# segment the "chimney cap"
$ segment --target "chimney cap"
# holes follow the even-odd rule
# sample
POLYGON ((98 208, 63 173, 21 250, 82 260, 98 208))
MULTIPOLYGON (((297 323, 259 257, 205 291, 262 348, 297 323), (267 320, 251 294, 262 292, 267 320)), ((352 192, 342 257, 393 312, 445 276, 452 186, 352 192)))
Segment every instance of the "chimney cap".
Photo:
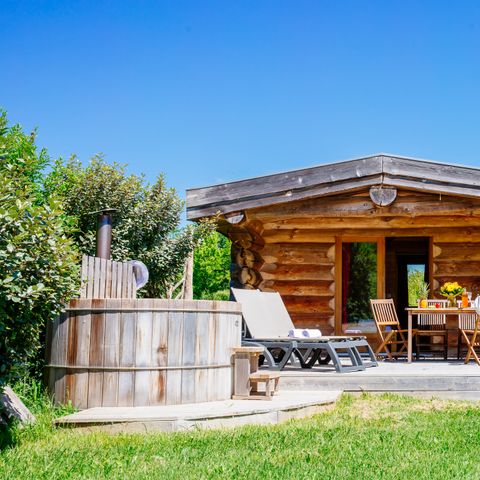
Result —
POLYGON ((106 207, 94 212, 90 212, 90 214, 110 214, 118 211, 118 209, 114 208, 106 207))

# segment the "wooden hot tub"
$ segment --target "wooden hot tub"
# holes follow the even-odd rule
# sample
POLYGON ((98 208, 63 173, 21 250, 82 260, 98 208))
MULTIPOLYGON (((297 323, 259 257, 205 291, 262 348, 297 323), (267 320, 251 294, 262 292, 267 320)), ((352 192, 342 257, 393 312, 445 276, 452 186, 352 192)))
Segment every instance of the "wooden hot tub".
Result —
POLYGON ((235 302, 151 299, 82 299, 72 300, 65 313, 49 326, 47 334, 47 376, 49 389, 56 403, 64 404, 70 401, 77 408, 82 409, 100 406, 141 406, 189 403, 230 399, 232 391, 231 349, 241 345, 241 306, 235 302))

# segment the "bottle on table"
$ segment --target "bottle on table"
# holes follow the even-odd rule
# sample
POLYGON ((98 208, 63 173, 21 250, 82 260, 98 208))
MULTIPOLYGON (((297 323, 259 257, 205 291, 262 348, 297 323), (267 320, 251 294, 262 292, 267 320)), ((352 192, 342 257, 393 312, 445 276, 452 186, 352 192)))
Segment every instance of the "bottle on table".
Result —
POLYGON ((468 294, 465 289, 462 293, 461 303, 461 307, 464 308, 468 308, 470 303, 469 301, 468 294))

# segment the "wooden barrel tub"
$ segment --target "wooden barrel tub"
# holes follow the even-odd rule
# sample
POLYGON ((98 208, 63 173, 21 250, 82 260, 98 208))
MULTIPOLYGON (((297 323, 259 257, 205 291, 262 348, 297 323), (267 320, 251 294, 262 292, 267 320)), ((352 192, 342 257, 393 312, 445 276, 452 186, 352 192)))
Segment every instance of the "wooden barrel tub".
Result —
POLYGON ((74 407, 82 409, 100 406, 146 406, 190 403, 230 399, 232 392, 232 382, 231 349, 241 345, 241 306, 235 302, 221 301, 200 301, 149 299, 79 299, 71 301, 65 313, 49 326, 47 333, 47 377, 49 389, 57 404, 65 404, 71 401, 74 407))

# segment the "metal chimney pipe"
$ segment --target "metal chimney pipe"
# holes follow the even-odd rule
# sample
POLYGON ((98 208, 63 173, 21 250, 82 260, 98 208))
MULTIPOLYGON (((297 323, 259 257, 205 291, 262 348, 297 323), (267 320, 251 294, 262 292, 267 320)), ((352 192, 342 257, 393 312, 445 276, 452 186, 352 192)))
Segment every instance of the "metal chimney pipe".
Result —
POLYGON ((96 256, 100 258, 104 258, 109 260, 111 257, 112 224, 112 214, 118 210, 109 208, 105 208, 97 212, 97 224, 96 247, 96 256))

